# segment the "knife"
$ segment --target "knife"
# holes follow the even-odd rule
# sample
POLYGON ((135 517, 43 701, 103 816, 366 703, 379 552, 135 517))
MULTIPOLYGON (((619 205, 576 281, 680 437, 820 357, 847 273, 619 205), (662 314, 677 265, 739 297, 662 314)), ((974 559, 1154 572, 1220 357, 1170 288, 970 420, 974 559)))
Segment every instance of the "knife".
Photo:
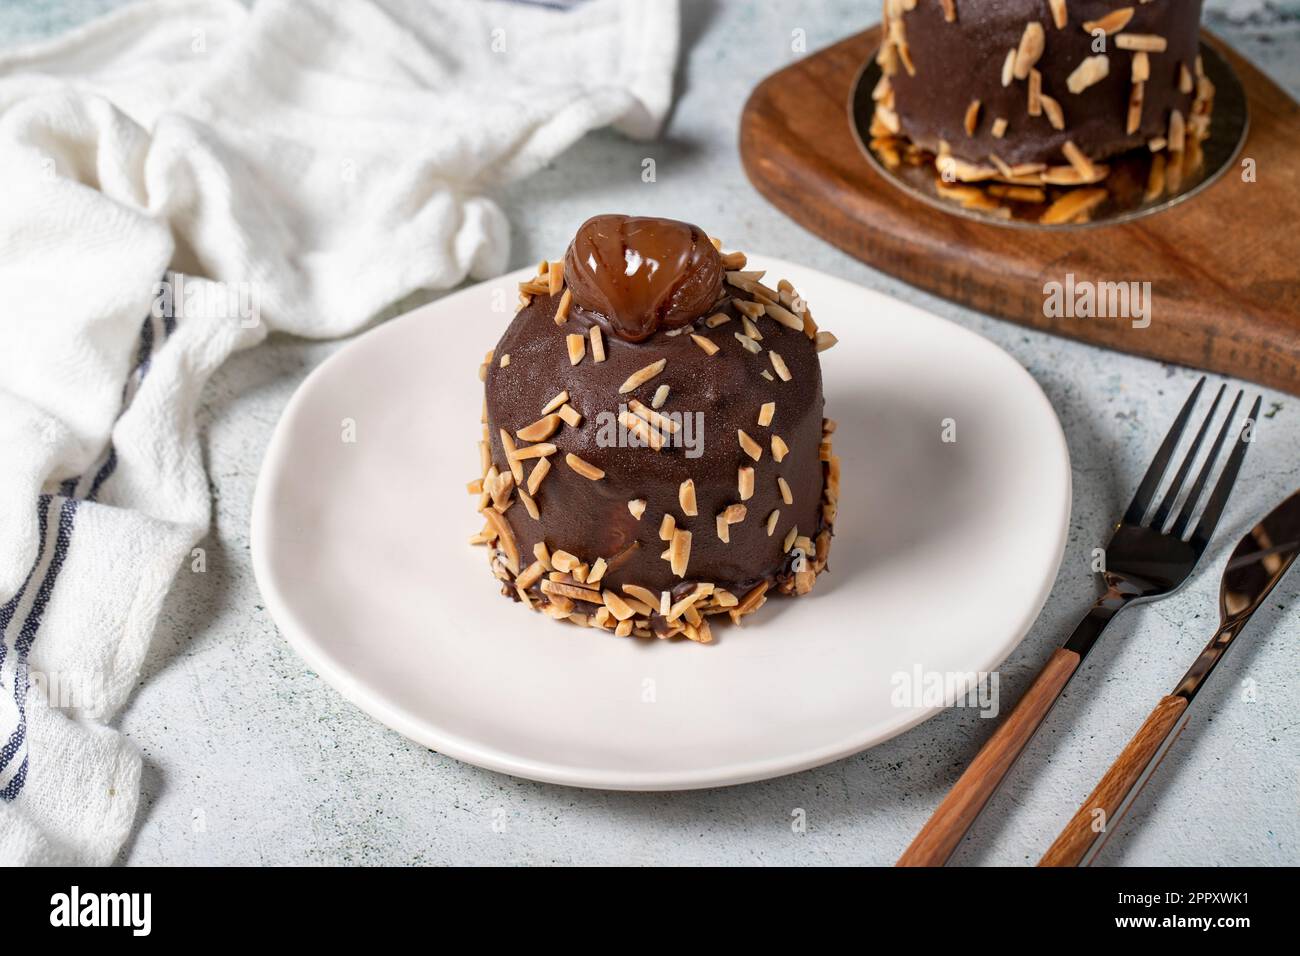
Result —
POLYGON ((1300 549, 1300 491, 1295 492, 1252 529, 1235 548, 1223 574, 1220 593, 1220 627, 1170 695, 1162 699, 1040 861, 1038 866, 1085 866, 1091 864, 1118 823, 1186 725, 1190 703, 1248 621, 1292 565, 1300 549))

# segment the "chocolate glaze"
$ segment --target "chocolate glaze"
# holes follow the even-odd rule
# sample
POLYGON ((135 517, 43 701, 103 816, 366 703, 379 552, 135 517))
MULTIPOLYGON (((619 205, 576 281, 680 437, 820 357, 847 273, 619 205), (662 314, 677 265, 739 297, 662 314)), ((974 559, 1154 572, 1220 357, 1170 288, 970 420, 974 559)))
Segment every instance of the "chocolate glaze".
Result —
POLYGON ((1168 0, 1156 3, 1118 3, 1113 0, 1069 0, 1067 26, 1056 29, 1046 0, 983 0, 958 4, 958 22, 946 23, 940 3, 921 3, 902 16, 908 45, 917 72, 912 77, 901 67, 891 79, 903 132, 919 145, 937 152, 940 139, 947 142, 953 154, 968 162, 986 164, 992 151, 1011 164, 1038 162, 1062 164, 1061 146, 1070 139, 1091 159, 1102 160, 1166 134, 1172 108, 1188 116, 1194 95, 1178 92, 1179 64, 1194 70, 1203 0, 1168 0), (1169 45, 1164 53, 1150 53, 1151 75, 1146 84, 1140 129, 1131 136, 1126 131, 1133 53, 1118 48, 1108 36, 1109 75, 1076 95, 1067 90, 1066 80, 1084 58, 1094 55, 1092 36, 1081 27, 1084 22, 1097 20, 1121 6, 1131 5, 1135 14, 1123 33, 1163 35, 1169 45), (1045 30, 1045 50, 1035 67, 1042 73, 1043 91, 1061 103, 1066 129, 1056 131, 1045 116, 1028 116, 1025 80, 1001 86, 1001 70, 1007 50, 1017 46, 1028 21, 1039 21, 1045 30), (980 121, 972 138, 964 130, 965 111, 974 98, 981 101, 980 121), (1003 139, 994 138, 991 131, 995 118, 1004 116, 1010 124, 1003 139))
POLYGON ((658 218, 600 215, 587 220, 579 229, 565 256, 565 277, 577 304, 600 317, 608 331, 627 342, 643 341, 660 329, 679 328, 710 312, 722 293, 723 270, 719 254, 703 231, 690 223, 658 218))
MULTIPOLYGON (((819 357, 812 342, 801 333, 760 318, 764 352, 756 355, 744 350, 733 334, 742 327, 729 301, 716 309, 734 317, 719 329, 695 328, 721 347, 710 357, 686 333, 669 335, 661 329, 639 343, 609 338, 604 363, 594 363, 589 352, 577 367, 570 364, 564 338, 608 319, 578 306, 562 327, 552 321, 560 296, 538 295, 516 315, 494 351, 512 356, 507 367, 490 362, 485 385, 492 459, 500 470, 508 468, 498 429, 514 432, 539 418, 542 407, 563 389, 584 420, 580 428, 562 427, 548 440, 559 447, 536 496, 542 520, 534 521, 519 503, 505 513, 527 564, 537 542, 544 541, 550 550, 563 549, 590 563, 603 556, 610 565, 602 583, 613 590, 632 582, 657 592, 681 587, 683 582, 708 581, 740 595, 761 581, 788 575, 790 562, 781 545, 792 525, 814 540, 824 527, 821 510, 824 474, 818 451, 822 435, 823 399, 819 357), (691 459, 683 448, 602 447, 598 442, 598 417, 634 397, 647 405, 662 383, 672 388, 662 412, 703 412, 703 456, 691 459), (694 536, 685 580, 673 576, 657 531, 665 511, 694 536), (745 522, 730 527, 730 544, 716 535, 715 515, 738 500, 738 468, 746 464, 755 468, 755 489, 745 522), (630 374, 661 358, 668 360, 664 373, 627 395, 619 396, 618 387, 630 374), (766 348, 780 352, 793 375, 790 382, 761 378, 760 370, 771 369, 766 348), (565 453, 573 453, 605 471, 605 479, 591 482, 565 465, 565 453), (685 517, 678 501, 678 487, 687 477, 694 480, 699 516, 685 517), (751 461, 739 446, 736 429, 743 429, 765 449, 759 462, 751 461), (771 456, 771 434, 779 434, 791 450, 780 465, 771 456), (756 424, 761 403, 776 401, 775 419, 769 428, 756 424), (784 505, 775 478, 783 475, 791 487, 794 505, 784 505), (630 514, 627 501, 642 498, 649 502, 639 522, 630 514), (767 536, 765 520, 776 507, 782 512, 773 536, 767 536)), ((748 297, 727 285, 727 294, 748 297)))

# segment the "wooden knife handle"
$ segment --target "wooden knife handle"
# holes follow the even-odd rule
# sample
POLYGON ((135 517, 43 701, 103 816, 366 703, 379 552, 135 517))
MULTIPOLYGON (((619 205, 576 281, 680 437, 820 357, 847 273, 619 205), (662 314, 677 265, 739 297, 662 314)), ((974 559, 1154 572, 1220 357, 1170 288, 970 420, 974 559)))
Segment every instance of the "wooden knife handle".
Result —
POLYGON ((945 863, 1045 718, 1080 663, 1080 654, 1061 647, 1052 656, 1015 708, 987 742, 898 861, 897 866, 940 866, 945 863))
POLYGON ((1161 700, 1039 862, 1039 866, 1078 866, 1095 842, 1104 839, 1107 830, 1117 824, 1132 797, 1138 793, 1150 773, 1157 766, 1180 723, 1188 705, 1186 697, 1170 695, 1161 700))

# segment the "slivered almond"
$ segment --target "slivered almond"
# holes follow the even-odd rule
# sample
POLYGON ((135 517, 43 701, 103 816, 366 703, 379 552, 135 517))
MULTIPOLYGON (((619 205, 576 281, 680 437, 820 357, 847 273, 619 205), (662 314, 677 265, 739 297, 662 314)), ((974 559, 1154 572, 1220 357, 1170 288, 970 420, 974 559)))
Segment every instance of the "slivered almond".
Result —
POLYGON ((550 563, 556 571, 567 573, 580 566, 582 562, 574 555, 561 549, 555 551, 551 554, 550 563))
POLYGON ((1107 198, 1108 192, 1104 188, 1073 189, 1060 197, 1043 213, 1039 220, 1043 224, 1060 224, 1074 221, 1076 217, 1088 213, 1107 198))
POLYGON ((589 335, 594 363, 604 362, 606 358, 603 336, 600 327, 593 325, 589 331, 589 335))
POLYGON ((1008 51, 1007 57, 1004 60, 1001 73, 1001 85, 1008 88, 1014 78, 1015 65, 1017 57, 1017 50, 1013 48, 1008 51))
POLYGON ((774 370, 779 378, 784 382, 790 381, 792 376, 784 360, 780 354, 773 350, 769 350, 769 357, 774 370))
POLYGON ((820 330, 816 333, 815 340, 816 352, 823 352, 837 344, 838 340, 834 334, 825 330, 820 330))
POLYGON ((590 480, 602 480, 605 476, 605 472, 601 469, 571 453, 565 455, 565 461, 574 471, 590 480))
POLYGON ((725 543, 729 543, 729 523, 726 519, 725 511, 716 515, 715 522, 716 533, 719 539, 725 543))
POLYGON ((789 452, 789 448, 784 441, 779 435, 773 435, 771 439, 771 447, 773 456, 776 462, 781 463, 789 452))
POLYGON ((746 501, 752 497, 754 492, 755 476, 754 468, 750 466, 741 466, 738 471, 738 493, 741 500, 746 501))
POLYGON ((547 275, 550 295, 554 295, 559 292, 564 283, 564 262, 560 260, 551 263, 547 275))
POLYGON ((973 137, 978 124, 979 116, 981 108, 981 101, 977 98, 970 102, 965 112, 963 123, 967 137, 973 137))
POLYGON ((1041 73, 1036 69, 1031 69, 1028 77, 1027 94, 1027 109, 1028 115, 1035 117, 1042 115, 1041 73))
POLYGON ((551 399, 540 411, 544 415, 555 411, 565 403, 569 401, 569 395, 566 389, 551 399))
POLYGON ((684 514, 692 517, 697 515, 697 509, 696 496, 694 484, 692 479, 687 479, 680 484, 679 489, 679 503, 684 514))
POLYGON ((766 402, 761 405, 757 421, 759 426, 767 427, 771 424, 776 410, 776 402, 766 402))
POLYGON ((618 594, 609 590, 603 590, 601 597, 605 605, 619 622, 627 621, 635 615, 633 608, 618 594))
POLYGON ((1133 54, 1131 65, 1131 81, 1135 83, 1139 83, 1148 81, 1150 77, 1150 61, 1149 54, 1144 51, 1138 51, 1133 54))
POLYGON ((762 447, 756 442, 742 429, 737 430, 739 444, 743 451, 751 458, 756 461, 760 460, 762 453, 762 447))
POLYGON ((1063 155, 1082 178, 1087 179, 1095 176, 1096 170, 1092 163, 1073 141, 1067 140, 1061 147, 1063 155))
POLYGON ((549 458, 541 458, 533 468, 527 480, 527 489, 530 494, 535 495, 543 479, 545 478, 551 467, 549 458))
POLYGON ((658 604, 659 598, 655 593, 641 586, 633 584, 623 584, 621 590, 626 594, 638 601, 647 606, 647 609, 652 608, 658 604))
POLYGON ((728 525, 742 523, 747 517, 747 505, 736 503, 727 507, 722 513, 728 525))
POLYGON ((661 521, 660 527, 658 532, 660 540, 666 541, 670 541, 676 528, 676 523, 674 515, 669 512, 665 512, 661 521))
POLYGON ((707 355, 711 356, 720 350, 718 346, 710 340, 704 336, 692 333, 690 337, 707 355))
POLYGON ((546 570, 541 561, 534 561, 517 576, 515 581, 516 585, 522 588, 527 588, 538 582, 546 570))
POLYGON ((680 578, 684 577, 688 568, 692 537, 691 532, 680 529, 676 529, 673 534, 669 549, 669 562, 673 574, 680 578))
POLYGON ((798 536, 798 531, 797 526, 792 526, 783 541, 783 552, 787 553, 793 548, 798 536))
POLYGON ((774 509, 769 515, 766 522, 766 530, 769 537, 773 535, 779 520, 780 513, 779 509, 774 509))
POLYGON ((1044 112, 1053 128, 1059 131, 1065 129, 1065 122, 1063 110, 1058 102, 1053 98, 1043 93, 1040 98, 1043 111, 1044 112))
POLYGON ((551 443, 539 443, 518 449, 514 454, 514 458, 518 460, 524 460, 534 458, 543 458, 553 454, 557 451, 557 446, 551 443))
POLYGON ((1026 25, 1016 52, 1013 67, 1014 78, 1023 80, 1028 77, 1029 69, 1034 66, 1042 55, 1045 44, 1045 34, 1041 24, 1036 21, 1030 21, 1026 25))
POLYGON ((646 420, 653 426, 663 432, 674 435, 681 427, 679 422, 656 411, 636 399, 628 401, 628 408, 635 413, 646 420))
POLYGON ((558 414, 548 414, 533 423, 516 431, 516 437, 522 440, 532 442, 541 441, 553 435, 560 425, 561 419, 558 414))
POLYGON ((1131 85, 1126 118, 1126 135, 1134 135, 1140 128, 1144 101, 1145 82, 1136 82, 1131 85))
POLYGON ((506 566, 512 575, 517 577, 520 571, 518 546, 512 530, 504 516, 492 508, 487 508, 482 513, 496 535, 498 543, 505 555, 506 566))
POLYGON ((556 311, 554 315, 554 321, 556 325, 565 325, 571 307, 572 295, 571 289, 566 287, 557 305, 556 311))
POLYGON ((1135 10, 1131 7, 1122 7, 1111 11, 1099 19, 1082 22, 1082 27, 1085 32, 1092 34, 1100 30, 1106 35, 1112 35, 1124 29, 1132 19, 1135 10))
POLYGON ((628 502, 628 507, 629 511, 634 518, 639 521, 644 514, 647 504, 646 499, 633 499, 628 502))
POLYGON ((661 408, 666 401, 670 393, 670 385, 662 384, 657 388, 651 403, 651 407, 656 410, 661 408))
POLYGON ((502 428, 498 432, 506 456, 510 471, 516 483, 522 483, 524 479, 523 467, 518 460, 520 456, 515 442, 506 429, 502 428))
POLYGON ((536 521, 540 521, 540 512, 535 501, 529 493, 521 488, 517 489, 520 500, 524 503, 525 509, 531 518, 536 521))
POLYGON ((746 350, 752 353, 757 354, 762 351, 762 347, 759 342, 739 332, 735 332, 735 337, 742 345, 746 350))
POLYGON ((582 423, 583 417, 577 410, 570 405, 566 403, 559 408, 558 417, 571 427, 577 427, 582 423))
POLYGON ((618 414, 618 422, 631 433, 635 435, 646 446, 656 451, 660 451, 664 447, 665 439, 661 432, 650 426, 646 420, 625 409, 618 414))
POLYGON ((779 489, 783 502, 788 505, 793 504, 793 496, 789 485, 784 477, 778 475, 777 480, 779 489))
POLYGON ((596 585, 601 579, 608 568, 608 564, 604 558, 600 557, 592 564, 591 569, 587 576, 586 583, 590 586, 596 585))
POLYGON ((626 379, 619 388, 619 393, 624 395, 661 374, 666 366, 666 359, 660 359, 635 372, 626 379))
POLYGON ((604 604, 600 591, 562 582, 545 579, 541 583, 541 590, 548 595, 559 595, 574 600, 595 604, 604 604))
POLYGON ((1114 37, 1114 42, 1117 48, 1132 51, 1140 51, 1161 53, 1167 50, 1167 40, 1160 35, 1146 34, 1120 33, 1114 37))
POLYGON ((1068 19, 1067 0, 1049 0, 1049 6, 1053 19, 1054 26, 1058 29, 1062 29, 1067 25, 1068 19))
POLYGON ((1004 137, 1008 127, 1008 120, 1004 117, 998 117, 992 125, 991 133, 994 137, 1000 139, 1004 137))
POLYGON ((568 355, 571 365, 578 365, 586 355, 586 340, 584 336, 575 333, 566 336, 568 355))
POLYGON ((1109 59, 1104 53, 1084 58, 1067 78, 1067 87, 1072 94, 1079 94, 1105 77, 1109 75, 1109 59))

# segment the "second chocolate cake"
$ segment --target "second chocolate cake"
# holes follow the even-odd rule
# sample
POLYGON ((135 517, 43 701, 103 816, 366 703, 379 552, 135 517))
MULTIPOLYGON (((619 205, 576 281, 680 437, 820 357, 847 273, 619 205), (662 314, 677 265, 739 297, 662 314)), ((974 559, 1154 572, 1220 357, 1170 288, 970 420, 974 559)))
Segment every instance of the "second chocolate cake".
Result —
POLYGON ((583 224, 562 261, 545 262, 521 290, 521 308, 482 368, 486 391, 480 479, 471 484, 486 523, 475 541, 486 545, 504 593, 556 618, 628 635, 712 639, 708 616, 727 612, 734 621, 758 608, 771 592, 806 594, 827 562, 838 487, 838 463, 830 451, 831 421, 824 419, 819 352, 833 343, 788 282, 767 286, 739 252, 722 254, 702 230, 685 222, 607 215, 583 224))

